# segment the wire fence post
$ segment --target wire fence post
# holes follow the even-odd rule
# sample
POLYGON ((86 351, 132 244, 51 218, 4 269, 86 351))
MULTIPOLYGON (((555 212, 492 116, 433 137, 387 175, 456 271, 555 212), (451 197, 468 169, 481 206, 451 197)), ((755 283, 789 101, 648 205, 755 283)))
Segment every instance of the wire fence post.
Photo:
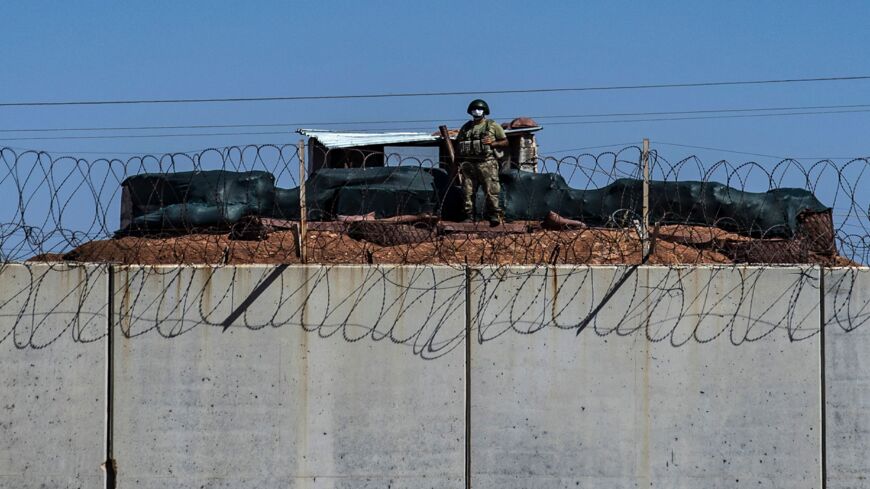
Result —
POLYGON ((298 245, 300 260, 303 263, 307 263, 306 234, 307 234, 306 223, 307 215, 306 194, 305 183, 306 179, 305 160, 305 144, 304 140, 300 140, 297 144, 297 156, 299 163, 299 190, 300 218, 298 232, 298 245))
POLYGON ((643 138, 642 156, 643 186, 642 219, 642 227, 641 236, 643 248, 643 256, 647 256, 650 251, 649 228, 649 188, 650 180, 649 157, 649 138, 643 138))

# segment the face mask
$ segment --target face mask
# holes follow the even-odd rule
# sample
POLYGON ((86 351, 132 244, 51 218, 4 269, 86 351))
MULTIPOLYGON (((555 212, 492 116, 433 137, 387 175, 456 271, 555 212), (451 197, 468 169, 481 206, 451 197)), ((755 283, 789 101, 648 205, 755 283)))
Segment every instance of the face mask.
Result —
POLYGON ((482 117, 484 114, 484 110, 482 109, 474 109, 471 111, 471 115, 476 118, 482 117))

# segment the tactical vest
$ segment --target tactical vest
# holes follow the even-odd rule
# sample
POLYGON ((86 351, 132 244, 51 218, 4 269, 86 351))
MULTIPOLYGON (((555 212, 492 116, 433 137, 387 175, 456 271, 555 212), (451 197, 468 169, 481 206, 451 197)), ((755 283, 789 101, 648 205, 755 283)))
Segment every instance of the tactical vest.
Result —
POLYGON ((486 118, 485 123, 486 127, 479 138, 471 139, 465 139, 471 134, 471 128, 458 136, 463 140, 458 141, 459 147, 459 155, 462 157, 478 159, 484 159, 492 157, 500 157, 501 151, 497 151, 489 145, 483 143, 481 138, 487 135, 495 139, 495 134, 492 128, 492 124, 498 124, 494 121, 486 118))

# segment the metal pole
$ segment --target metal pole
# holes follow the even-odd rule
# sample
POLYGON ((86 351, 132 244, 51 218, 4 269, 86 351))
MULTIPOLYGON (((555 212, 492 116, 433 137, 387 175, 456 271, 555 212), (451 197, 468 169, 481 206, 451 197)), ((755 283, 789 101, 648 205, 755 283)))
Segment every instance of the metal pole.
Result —
POLYGON ((650 251, 649 241, 649 186, 650 180, 649 157, 649 139, 644 137, 643 142, 642 158, 643 174, 643 190, 642 231, 643 253, 645 257, 650 251))
POLYGON ((300 218, 298 232, 298 247, 300 255, 300 261, 307 264, 306 235, 307 231, 306 226, 307 211, 305 185, 306 178, 305 161, 305 144, 304 140, 300 140, 297 144, 297 155, 299 162, 299 180, 300 218))
POLYGON ((449 162, 449 177, 452 184, 458 172, 456 165, 456 161, 455 152, 450 138, 448 129, 446 125, 439 126, 439 131, 443 140, 449 162))

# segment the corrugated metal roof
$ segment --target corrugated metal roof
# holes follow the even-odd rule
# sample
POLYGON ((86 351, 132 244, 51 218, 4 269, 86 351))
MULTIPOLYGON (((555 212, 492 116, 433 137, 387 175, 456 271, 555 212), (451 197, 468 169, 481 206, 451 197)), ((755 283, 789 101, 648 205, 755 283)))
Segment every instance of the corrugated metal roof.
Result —
POLYGON ((437 141, 441 139, 440 136, 433 136, 432 134, 423 132, 385 132, 381 133, 369 132, 340 132, 324 130, 310 129, 300 129, 296 132, 305 136, 315 138, 322 144, 328 148, 341 148, 371 145, 388 145, 393 144, 437 141))
MULTIPOLYGON (((440 135, 423 132, 349 132, 311 129, 298 129, 296 133, 317 139, 323 145, 330 149, 374 145, 384 145, 408 143, 415 143, 437 141, 441 139, 440 135)), ((535 132, 541 130, 541 126, 505 129, 506 134, 525 132, 535 132)), ((450 138, 455 138, 456 130, 452 130, 450 138)))

